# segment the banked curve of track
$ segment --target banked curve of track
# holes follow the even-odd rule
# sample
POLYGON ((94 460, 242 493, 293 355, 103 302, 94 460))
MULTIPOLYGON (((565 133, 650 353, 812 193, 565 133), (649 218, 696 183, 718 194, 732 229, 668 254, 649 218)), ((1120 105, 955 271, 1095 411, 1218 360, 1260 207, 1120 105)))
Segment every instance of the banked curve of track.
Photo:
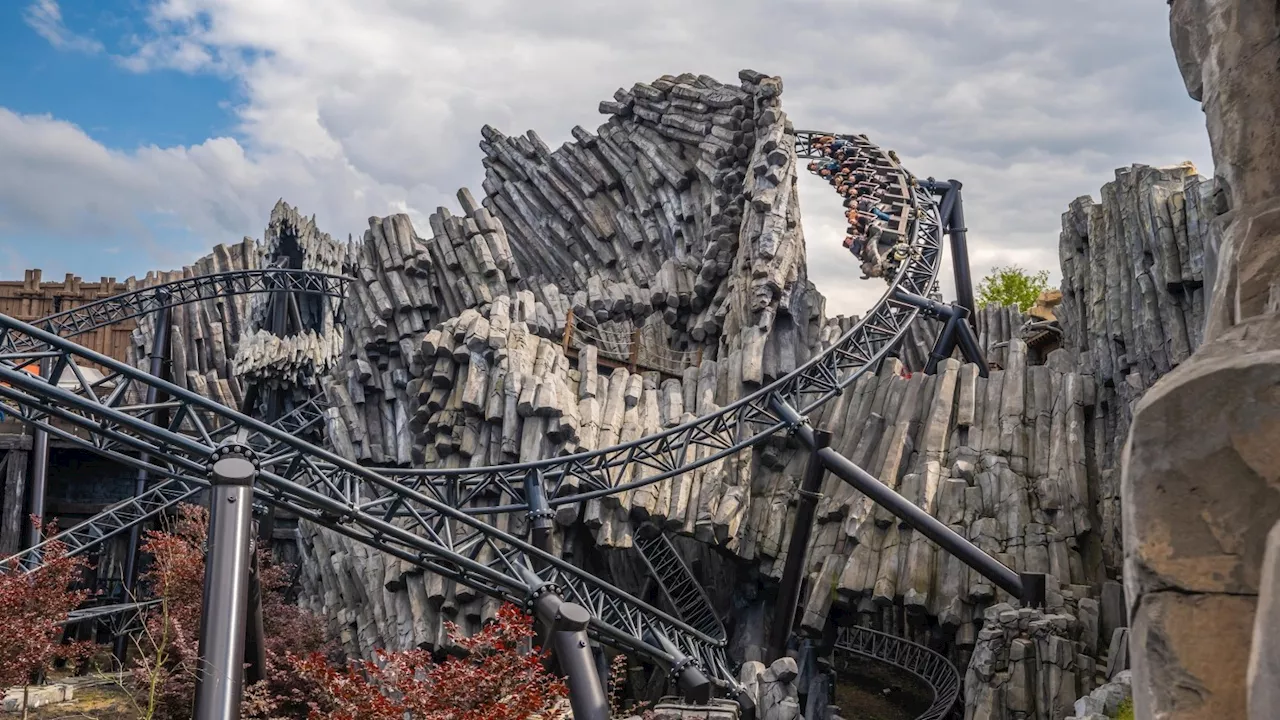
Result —
MULTIPOLYGON (((698 660, 714 676, 732 682, 723 654, 724 637, 714 638, 593 578, 458 509, 478 494, 475 479, 515 487, 526 474, 596 479, 594 488, 552 502, 573 502, 655 482, 738 451, 785 426, 767 406, 777 396, 806 411, 821 405, 885 355, 915 317, 917 310, 891 296, 895 288, 926 295, 938 271, 942 229, 933 198, 922 193, 901 173, 913 199, 912 257, 902 265, 886 294, 867 316, 832 346, 785 377, 723 409, 676 428, 620 446, 562 458, 466 471, 434 470, 386 475, 364 468, 204 398, 61 340, 52 334, 0 316, 5 348, 49 346, 63 354, 103 365, 131 384, 155 385, 181 401, 184 410, 170 427, 158 428, 100 399, 86 381, 84 395, 51 386, 18 370, 11 360, 0 365, 0 375, 8 384, 0 392, 17 406, 23 419, 43 425, 64 438, 47 420, 57 417, 94 433, 93 447, 124 447, 146 451, 163 462, 150 468, 170 477, 201 476, 213 442, 200 414, 221 418, 226 426, 264 436, 289 450, 274 457, 274 468, 293 468, 288 478, 266 467, 263 492, 269 499, 329 528, 494 595, 522 600, 529 587, 516 566, 532 567, 528 560, 542 560, 546 579, 558 583, 567 597, 594 611, 593 631, 608 643, 662 661, 673 656, 652 640, 657 633, 677 642, 679 650, 698 660), (634 466, 658 469, 657 473, 627 482, 614 482, 610 471, 634 466), (443 489, 435 483, 404 483, 400 478, 451 478, 459 482, 443 483, 449 503, 431 496, 443 489), (715 454, 687 462, 686 449, 699 443, 715 449, 715 454), (446 524, 468 529, 469 533, 442 532, 446 524), (416 519, 408 530, 390 520, 416 519)), ((477 514, 524 509, 523 504, 478 510, 477 514)))
MULTIPOLYGON (((247 294, 282 293, 316 294, 342 300, 345 287, 351 278, 316 271, 276 268, 262 268, 219 272, 164 282, 93 301, 34 320, 31 325, 64 338, 69 338, 164 309, 197 302, 247 294)), ((21 342, 16 338, 6 336, 0 344, 0 353, 14 353, 36 350, 40 346, 21 342)))

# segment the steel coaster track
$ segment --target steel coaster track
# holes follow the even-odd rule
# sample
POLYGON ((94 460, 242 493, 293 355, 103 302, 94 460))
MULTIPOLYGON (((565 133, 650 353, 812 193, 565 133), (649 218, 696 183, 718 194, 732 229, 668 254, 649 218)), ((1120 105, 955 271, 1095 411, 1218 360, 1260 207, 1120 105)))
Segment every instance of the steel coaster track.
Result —
MULTIPOLYGON (((554 507, 632 489, 671 477, 734 454, 786 426, 770 409, 773 394, 806 413, 839 393, 886 354, 917 315, 917 308, 894 298, 898 289, 920 295, 931 288, 941 260, 942 228, 936 203, 929 193, 920 191, 909 175, 887 160, 882 163, 896 168, 898 185, 912 200, 913 251, 891 282, 891 287, 868 315, 831 347, 784 378, 720 410, 661 433, 610 448, 546 460, 483 468, 378 471, 397 485, 408 487, 474 516, 528 511, 524 490, 528 474, 536 473, 554 507), (705 457, 690 459, 689 449, 701 446, 709 450, 705 457)), ((331 464, 309 457, 305 463, 295 449, 265 457, 264 464, 320 493, 343 487, 348 501, 389 521, 410 513, 395 494, 331 464), (308 472, 293 478, 304 467, 308 472)), ((808 153, 815 131, 797 132, 797 149, 808 153)), ((340 277, 302 272, 300 281, 341 281, 340 277)), ((880 151, 860 136, 843 136, 873 152, 880 151)), ((255 286, 246 282, 221 285, 230 291, 255 286)), ((431 513, 418 508, 418 521, 426 521, 431 513)), ((289 278, 300 271, 271 271, 289 278)), ((213 284, 196 284, 195 289, 217 287, 213 284)), ((199 292, 185 297, 204 298, 199 292)), ((251 271, 255 276, 269 271, 251 271)), ((110 376, 94 385, 104 385, 110 376)))
POLYGON ((862 627, 847 626, 839 628, 835 645, 836 653, 866 657, 897 667, 916 676, 930 687, 934 694, 933 703, 915 720, 941 720, 947 717, 958 700, 961 686, 961 678, 958 670, 946 657, 926 647, 890 634, 862 627))
MULTIPOLYGON (((408 488, 398 488, 383 476, 251 418, 239 416, 241 431, 251 429, 301 451, 301 473, 316 474, 313 459, 326 461, 369 483, 386 487, 396 493, 413 513, 399 520, 410 520, 421 511, 433 512, 439 523, 391 522, 363 511, 348 499, 347 490, 317 479, 307 488, 264 468, 258 480, 269 502, 296 515, 494 597, 524 603, 542 584, 556 585, 565 600, 585 606, 592 614, 591 633, 603 642, 671 667, 690 657, 721 683, 735 685, 724 652, 725 638, 713 638, 584 571, 509 534, 408 488), (454 532, 454 528, 471 530, 469 534, 454 532), (673 652, 662 649, 668 642, 673 652)), ((192 409, 168 427, 160 427, 100 401, 90 393, 77 394, 19 370, 7 361, 0 362, 0 393, 14 416, 65 440, 133 466, 143 463, 114 448, 128 447, 192 476, 206 473, 208 457, 218 445, 204 429, 196 411, 240 415, 234 411, 108 358, 1 315, 0 327, 73 356, 109 368, 127 385, 136 382, 157 382, 176 397, 187 395, 192 409), (89 440, 54 424, 55 420, 90 432, 89 440), (178 429, 194 431, 191 435, 179 434, 178 429)))
POLYGON ((634 546, 651 576, 657 581, 658 587, 666 602, 680 619, 710 636, 717 637, 727 637, 723 624, 714 610, 704 589, 680 555, 668 534, 656 529, 650 537, 643 533, 636 533, 634 546))
MULTIPOLYGON (((313 271, 269 268, 265 269, 229 271, 176 280, 108 297, 35 320, 32 325, 66 339, 165 308, 244 294, 275 292, 293 292, 324 295, 339 300, 334 313, 339 318, 346 285, 351 278, 313 271)), ((167 473, 157 469, 157 475, 168 475, 168 479, 151 487, 141 495, 127 498, 101 511, 96 515, 0 562, 0 573, 15 565, 30 571, 38 566, 43 549, 49 541, 58 540, 66 544, 68 554, 81 554, 103 541, 195 496, 208 484, 204 476, 167 473)), ((324 401, 318 395, 273 423, 290 434, 296 435, 323 421, 324 401)), ((282 448, 256 434, 248 437, 248 444, 260 454, 270 456, 282 448)), ((40 345, 0 342, 7 352, 17 356, 24 352, 40 350, 40 345)), ((236 426, 229 424, 210 432, 215 440, 229 436, 236 426)), ((154 403, 149 409, 178 409, 180 403, 154 403)), ((107 386, 105 379, 93 384, 94 393, 107 386)))
MULTIPOLYGON (((166 479, 149 486, 144 493, 123 499, 85 520, 45 539, 41 542, 0 561, 0 574, 14 567, 30 571, 40 566, 45 546, 56 541, 63 543, 68 555, 79 555, 87 552, 102 542, 132 527, 192 499, 209 486, 206 477, 148 464, 146 470, 166 479)), ((324 415, 323 398, 315 397, 280 418, 273 425, 295 437, 322 422, 324 415)), ((269 442, 259 434, 248 436, 248 445, 262 456, 269 456, 281 450, 282 444, 269 442)), ((227 425, 210 432, 211 438, 220 441, 230 436, 234 426, 227 425)))
MULTIPOLYGON (((339 313, 346 285, 350 278, 314 271, 269 268, 229 271, 176 280, 120 294, 91 302, 35 320, 33 326, 62 337, 71 337, 141 316, 165 308, 242 294, 281 292, 322 295, 337 299, 339 313)), ((0 353, 14 353, 34 349, 34 345, 24 345, 16 338, 5 338, 0 344, 0 353)))
POLYGON ((1 348, 54 347, 60 363, 75 369, 74 356, 112 369, 123 381, 104 403, 79 373, 83 397, 21 373, 13 356, 0 365, 0 376, 11 383, 0 394, 19 405, 21 418, 68 440, 81 440, 50 425, 53 417, 92 431, 93 439, 79 443, 117 458, 120 445, 164 459, 164 476, 202 475, 204 460, 215 444, 200 415, 206 414, 275 440, 293 451, 268 460, 262 483, 270 500, 325 526, 500 598, 523 599, 530 589, 517 569, 530 567, 529 559, 541 559, 545 580, 558 581, 567 598, 594 610, 593 631, 605 641, 663 662, 675 658, 647 640, 656 634, 668 637, 715 676, 725 678, 724 637, 713 638, 504 533, 483 524, 456 508, 497 489, 522 502, 506 506, 468 509, 475 515, 527 509, 514 481, 534 473, 560 488, 566 478, 576 478, 585 491, 557 497, 552 504, 575 502, 655 482, 730 455, 786 426, 768 408, 775 395, 806 412, 824 403, 885 355, 916 315, 916 308, 893 297, 897 289, 921 295, 931 287, 939 266, 942 229, 935 201, 909 184, 914 205, 912 254, 900 268, 887 293, 862 321, 829 349, 779 381, 719 411, 663 433, 612 448, 562 458, 482 469, 422 471, 385 476, 361 467, 187 391, 0 315, 1 348), (174 421, 166 428, 156 427, 116 406, 129 384, 152 384, 178 399, 174 421), (713 455, 689 462, 686 454, 691 443, 711 448, 713 455), (633 466, 658 470, 654 475, 632 479, 633 466), (184 428, 205 442, 178 434, 184 428), (271 471, 284 466, 286 477, 271 471), (405 524, 424 534, 407 532, 405 524))

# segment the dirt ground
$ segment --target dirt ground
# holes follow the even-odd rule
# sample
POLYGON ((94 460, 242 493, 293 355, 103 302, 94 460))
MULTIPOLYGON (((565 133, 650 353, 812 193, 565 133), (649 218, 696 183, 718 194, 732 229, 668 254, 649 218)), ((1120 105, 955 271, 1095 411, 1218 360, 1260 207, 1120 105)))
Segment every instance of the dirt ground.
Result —
MULTIPOLYGON (((74 700, 67 702, 50 705, 32 710, 28 717, 32 720, 136 720, 138 715, 124 692, 117 687, 102 685, 76 690, 74 700)), ((7 720, 21 718, 21 711, 10 713, 0 712, 0 718, 7 720)))
POLYGON ((879 663, 868 662, 855 669, 848 667, 839 669, 833 703, 841 708, 841 716, 861 720, 913 720, 932 702, 927 690, 914 676, 879 663))

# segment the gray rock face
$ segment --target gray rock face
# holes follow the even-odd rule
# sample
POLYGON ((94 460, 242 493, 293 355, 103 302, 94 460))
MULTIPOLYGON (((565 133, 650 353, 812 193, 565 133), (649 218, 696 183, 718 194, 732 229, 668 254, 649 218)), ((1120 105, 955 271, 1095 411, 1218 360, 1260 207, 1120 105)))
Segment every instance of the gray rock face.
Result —
POLYGON ((1248 689, 1248 708, 1250 720, 1260 720, 1274 715, 1274 710, 1280 707, 1280 523, 1276 523, 1269 534, 1263 565, 1247 675, 1248 689))
POLYGON ((985 623, 980 632, 964 680, 965 720, 1013 720, 1017 718, 1063 718, 1072 713, 1077 696, 1092 691, 1092 662, 1082 652, 1080 639, 1082 627, 1068 605, 1043 611, 1028 609, 1016 609, 1005 602, 986 608, 985 623))
POLYGON ((1092 406, 1092 440, 1100 473, 1098 488, 1101 548, 1108 572, 1117 577, 1121 566, 1119 460, 1136 402, 1157 380, 1185 361, 1202 340, 1205 321, 1205 248, 1216 243, 1212 197, 1215 184, 1198 175, 1189 163, 1164 169, 1138 165, 1116 171, 1116 179, 1102 187, 1099 203, 1088 197, 1077 198, 1063 215, 1059 249, 1063 276, 1063 300, 1056 311, 1063 328, 1065 345, 1079 353, 1079 371, 1090 376, 1097 396, 1092 406))
MULTIPOLYGON (((320 378, 330 372, 342 353, 345 327, 334 322, 334 298, 304 298, 298 301, 295 315, 306 327, 284 337, 268 332, 268 305, 272 295, 263 293, 176 306, 170 312, 170 381, 231 407, 240 408, 248 384, 285 388, 296 401, 312 396, 320 378)), ((281 201, 273 209, 261 244, 248 237, 234 246, 217 245, 211 253, 179 271, 151 273, 132 286, 142 288, 191 277, 231 271, 283 266, 341 275, 348 260, 345 247, 317 229, 313 219, 302 216, 296 209, 281 201)), ((135 366, 147 369, 158 315, 150 314, 141 317, 132 337, 135 366)))
POLYGON ((1131 675, 1126 671, 1119 674, 1111 681, 1095 689, 1090 693, 1075 702, 1073 708, 1074 715, 1066 720, 1089 720, 1093 718, 1114 718, 1121 705, 1132 696, 1131 675))
MULTIPOLYGON (((237 404, 236 366, 258 378, 318 377, 330 400, 327 440, 340 454, 377 466, 477 467, 595 449, 648 435, 712 411, 797 366, 851 327, 856 318, 824 318, 821 298, 807 281, 796 197, 793 141, 774 79, 748 72, 736 88, 699 76, 666 77, 619 93, 601 108, 610 118, 595 135, 576 127, 573 141, 552 152, 534 133, 512 137, 484 128, 485 197, 459 191, 460 215, 442 207, 429 217, 430 237, 420 237, 407 216, 374 217, 360 242, 341 248, 286 205, 267 232, 269 253, 287 254, 295 241, 317 269, 350 264, 356 277, 346 302, 346 323, 301 352, 315 371, 300 372, 265 339, 240 342, 250 331, 215 330, 197 306, 174 322, 185 331, 182 377, 227 404, 237 404), (663 374, 601 366, 636 331, 684 358, 679 372, 663 374), (598 329, 591 343, 572 339, 578 320, 598 329)), ((1027 319, 1009 308, 985 308, 978 316, 979 342, 999 368, 981 379, 977 367, 948 359, 934 376, 920 375, 937 324, 916 323, 898 354, 811 415, 814 425, 834 431, 836 449, 1013 569, 1050 574, 1049 614, 1023 617, 1003 592, 834 478, 825 479, 808 552, 808 588, 798 629, 818 634, 833 615, 922 642, 942 643, 962 667, 972 717, 1065 717, 1092 688, 1096 666, 1127 623, 1116 577, 1121 563, 1119 446, 1130 421, 1130 406, 1199 345, 1204 316, 1204 248, 1212 239, 1210 184, 1185 167, 1159 170, 1134 166, 1103 189, 1101 203, 1077 199, 1063 219, 1065 347, 1034 365, 1018 332, 1027 319)), ((621 557, 643 521, 684 537, 692 557, 732 556, 739 572, 700 562, 717 609, 730 620, 735 659, 761 660, 771 609, 754 593, 780 577, 806 454, 777 438, 669 481, 602 499, 557 508, 557 528, 580 527, 591 537, 554 532, 554 550, 569 558, 590 543, 619 577, 635 573, 621 557)), ((446 620, 472 632, 497 612, 495 601, 303 523, 302 598, 352 656, 369 656, 375 648, 442 647, 446 620)), ((771 719, 800 715, 794 673, 748 661, 742 672, 771 719)), ((211 269, 257 266, 264 251, 249 243, 202 260, 211 269)), ((248 301, 223 312, 224 323, 250 328, 261 312, 248 301)), ((1130 585, 1130 603, 1158 601, 1147 586, 1130 585)), ((1131 630, 1138 643, 1161 632, 1149 620, 1131 630)), ((505 516, 499 526, 518 535, 526 531, 523 517, 505 516)), ((1194 613, 1160 622, 1198 621, 1194 613)))

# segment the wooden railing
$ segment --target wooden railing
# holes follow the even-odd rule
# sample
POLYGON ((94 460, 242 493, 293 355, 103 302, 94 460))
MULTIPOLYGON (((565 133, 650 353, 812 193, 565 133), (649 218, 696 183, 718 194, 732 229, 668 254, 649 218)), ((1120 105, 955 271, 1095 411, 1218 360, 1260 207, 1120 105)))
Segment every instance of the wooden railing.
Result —
POLYGON ((655 371, 668 376, 681 377, 685 369, 701 364, 703 351, 701 347, 694 350, 673 350, 650 326, 634 327, 627 321, 597 321, 593 318, 578 317, 571 308, 567 316, 562 343, 566 355, 575 357, 583 346, 594 346, 597 351, 597 363, 607 367, 625 367, 631 372, 655 371))

